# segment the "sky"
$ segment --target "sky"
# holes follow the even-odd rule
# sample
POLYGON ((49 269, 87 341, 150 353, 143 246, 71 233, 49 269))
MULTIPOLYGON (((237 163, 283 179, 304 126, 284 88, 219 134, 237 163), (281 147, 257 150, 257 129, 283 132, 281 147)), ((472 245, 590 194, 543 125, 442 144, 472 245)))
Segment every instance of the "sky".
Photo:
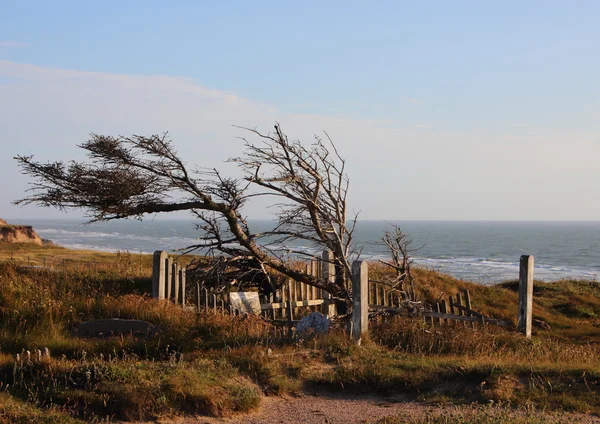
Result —
MULTIPOLYGON (((347 162, 350 185, 349 205, 363 219, 437 220, 600 220, 600 24, 600 1, 371 1, 105 1, 101 2, 0 0, 0 201, 0 217, 13 221, 23 218, 82 217, 82 211, 62 212, 32 206, 14 206, 11 201, 24 197, 31 181, 19 171, 14 155, 33 155, 40 161, 84 159, 78 146, 92 133, 108 135, 151 134, 167 132, 188 164, 218 168, 236 175, 225 160, 241 153, 244 132, 234 125, 269 131, 277 121, 291 138, 310 143, 314 134, 328 133, 347 162)), ((260 204, 250 204, 245 211, 250 218, 270 218, 273 211, 260 204)))

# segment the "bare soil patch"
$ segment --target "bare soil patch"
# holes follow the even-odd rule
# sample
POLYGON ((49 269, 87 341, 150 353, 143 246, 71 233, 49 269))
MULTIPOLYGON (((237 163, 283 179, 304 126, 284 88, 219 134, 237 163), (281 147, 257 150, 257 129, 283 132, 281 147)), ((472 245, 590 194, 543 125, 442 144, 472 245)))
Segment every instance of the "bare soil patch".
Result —
POLYGON ((296 397, 265 397, 259 410, 251 414, 227 418, 197 417, 180 417, 162 420, 166 423, 191 424, 269 424, 296 423, 318 424, 389 423, 477 423, 481 422, 490 423, 510 422, 525 423, 600 423, 600 418, 584 414, 554 413, 550 414, 523 409, 515 410, 494 406, 476 405, 433 405, 410 401, 401 396, 393 397, 384 397, 376 395, 353 395, 329 393, 316 395, 307 394, 296 397))

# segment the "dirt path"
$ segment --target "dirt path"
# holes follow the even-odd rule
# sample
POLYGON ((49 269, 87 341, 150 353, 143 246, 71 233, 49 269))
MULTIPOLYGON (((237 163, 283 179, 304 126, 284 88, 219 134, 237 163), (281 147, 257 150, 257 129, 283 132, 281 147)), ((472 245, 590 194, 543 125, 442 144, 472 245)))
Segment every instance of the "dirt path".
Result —
POLYGON ((526 422, 525 418, 533 418, 535 422, 558 423, 566 422, 572 423, 600 423, 600 418, 587 416, 582 414, 557 414, 549 415, 539 412, 533 414, 529 411, 513 411, 491 406, 433 406, 415 402, 410 402, 402 398, 386 398, 372 395, 356 396, 329 394, 319 394, 319 396, 305 395, 298 397, 264 397, 260 410, 252 414, 230 418, 184 417, 161 421, 182 424, 260 424, 303 423, 312 424, 373 423, 385 417, 394 417, 393 423, 425 423, 438 418, 451 419, 443 422, 480 422, 481 418, 489 419, 493 419, 493 422, 506 422, 514 418, 521 423, 526 422))

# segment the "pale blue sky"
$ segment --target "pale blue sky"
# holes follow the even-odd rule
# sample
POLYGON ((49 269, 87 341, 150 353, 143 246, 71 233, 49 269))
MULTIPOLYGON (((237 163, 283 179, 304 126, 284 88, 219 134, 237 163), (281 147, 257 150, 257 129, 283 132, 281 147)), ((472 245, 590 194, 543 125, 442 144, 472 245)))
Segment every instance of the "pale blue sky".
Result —
MULTIPOLYGON (((4 181, 0 217, 44 216, 50 211, 10 206, 10 200, 20 197, 27 184, 10 158, 16 154, 34 154, 44 160, 79 156, 75 148, 91 132, 111 134, 169 132, 191 162, 210 167, 239 152, 238 132, 231 123, 268 129, 277 119, 293 138, 309 139, 311 134, 328 130, 348 160, 352 183, 352 206, 371 219, 600 219, 600 83, 600 1, 446 1, 412 2, 121 1, 117 2, 0 1, 0 141, 5 154, 0 160, 0 181, 4 181)), ((250 216, 267 217, 259 205, 248 210, 250 216)))

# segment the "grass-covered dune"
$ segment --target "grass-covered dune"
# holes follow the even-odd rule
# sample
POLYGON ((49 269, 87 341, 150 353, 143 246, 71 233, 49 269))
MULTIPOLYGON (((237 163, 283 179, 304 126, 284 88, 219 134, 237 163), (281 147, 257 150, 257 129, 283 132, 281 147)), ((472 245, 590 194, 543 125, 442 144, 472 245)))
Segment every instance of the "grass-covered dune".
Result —
MULTIPOLYGON (((312 341, 287 340, 276 335, 270 325, 255 317, 243 318, 200 313, 149 298, 152 258, 148 255, 113 254, 21 245, 0 245, 0 422, 71 422, 101 420, 147 420, 184 414, 229 415, 257 409, 263 397, 298 393, 310 389, 391 394, 399 393, 418 401, 481 405, 490 404, 550 412, 567 411, 600 415, 600 286, 597 282, 567 281, 552 283, 535 282, 534 318, 549 325, 536 327, 532 341, 512 331, 494 327, 431 327, 420 320, 401 318, 378 318, 372 322, 371 339, 356 347, 341 330, 334 328, 328 336, 312 341), (158 325, 162 331, 154 338, 115 337, 103 339, 82 339, 71 336, 73 326, 89 319, 114 317, 142 319, 158 325), (55 269, 29 267, 22 264, 37 265, 51 257, 61 261, 55 269), (81 262, 92 262, 95 266, 82 266, 81 262)), ((470 291, 475 309, 489 316, 515 321, 517 312, 516 282, 489 287, 466 282, 428 270, 417 270, 416 279, 420 297, 426 301, 437 301, 465 288, 470 291)), ((373 265, 373 274, 385 272, 373 265)))

